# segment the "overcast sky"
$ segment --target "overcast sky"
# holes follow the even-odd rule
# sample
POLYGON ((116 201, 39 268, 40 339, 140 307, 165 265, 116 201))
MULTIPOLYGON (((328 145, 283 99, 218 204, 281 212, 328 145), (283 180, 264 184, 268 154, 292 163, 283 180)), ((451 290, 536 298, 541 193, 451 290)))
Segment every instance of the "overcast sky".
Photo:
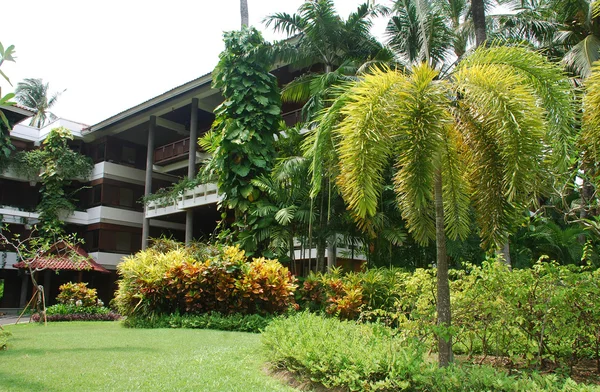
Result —
MULTIPOLYGON (((2 1, 2 21, 0 25, 0 41, 4 46, 15 45, 17 63, 4 63, 2 69, 9 77, 13 85, 25 78, 40 78, 50 83, 51 92, 65 90, 52 110, 59 117, 92 125, 212 70, 218 61, 218 55, 223 49, 222 32, 240 28, 239 0, 173 0, 167 1, 145 0, 105 0, 101 1, 29 0, 28 1, 2 1)), ((251 25, 262 31, 268 40, 284 38, 268 32, 261 22, 266 15, 276 12, 295 12, 303 0, 248 0, 251 25)), ((365 0, 335 0, 337 9, 344 18, 365 0)), ((13 89, 3 79, 0 83, 3 95, 13 89)), ((378 21, 375 33, 379 35, 385 22, 378 21)))

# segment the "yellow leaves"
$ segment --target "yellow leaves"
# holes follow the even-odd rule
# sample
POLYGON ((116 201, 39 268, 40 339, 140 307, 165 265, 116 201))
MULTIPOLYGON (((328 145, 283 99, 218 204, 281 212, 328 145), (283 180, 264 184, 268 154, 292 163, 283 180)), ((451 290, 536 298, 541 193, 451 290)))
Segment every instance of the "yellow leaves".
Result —
POLYGON ((580 141, 581 144, 589 161, 594 162, 600 161, 600 62, 596 62, 593 67, 591 76, 586 81, 585 85, 586 91, 583 103, 584 106, 582 131, 580 141))

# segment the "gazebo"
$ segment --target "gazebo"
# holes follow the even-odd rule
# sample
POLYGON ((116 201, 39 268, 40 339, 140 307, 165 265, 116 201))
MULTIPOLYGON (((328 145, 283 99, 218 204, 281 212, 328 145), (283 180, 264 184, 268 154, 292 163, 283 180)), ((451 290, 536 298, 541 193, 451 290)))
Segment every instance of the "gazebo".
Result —
MULTIPOLYGON (((84 250, 81 247, 72 245, 62 241, 55 244, 47 251, 39 255, 35 258, 13 264, 13 267, 28 272, 38 273, 46 271, 43 278, 44 294, 46 299, 52 301, 53 296, 50 295, 58 292, 58 286, 63 283, 52 279, 53 271, 57 274, 62 271, 68 272, 65 277, 81 282, 83 277, 83 272, 95 272, 109 274, 111 272, 99 264, 84 250), (75 278, 74 273, 78 273, 75 278)), ((21 299, 26 298, 27 293, 25 284, 22 288, 21 299)))

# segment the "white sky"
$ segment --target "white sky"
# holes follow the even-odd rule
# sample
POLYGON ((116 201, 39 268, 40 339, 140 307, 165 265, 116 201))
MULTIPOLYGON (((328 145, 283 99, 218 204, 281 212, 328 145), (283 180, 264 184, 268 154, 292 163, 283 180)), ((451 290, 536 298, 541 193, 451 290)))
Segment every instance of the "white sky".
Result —
MULTIPOLYGON (((2 21, 0 25, 0 41, 6 47, 11 44, 16 46, 16 63, 4 63, 2 69, 14 85, 24 78, 40 78, 49 83, 51 92, 66 90, 51 111, 60 117, 92 125, 212 70, 218 61, 218 54, 223 50, 222 32, 240 28, 239 0, 172 0, 168 1, 146 0, 80 0, 76 1, 58 0, 2 1, 2 21)), ((248 0, 251 24, 263 32, 266 39, 281 39, 265 29, 261 21, 266 15, 276 12, 295 12, 303 0, 248 0)), ((338 13, 344 18, 365 0, 335 0, 338 13)), ((3 95, 13 90, 3 79, 0 83, 3 95)), ((375 33, 383 28, 385 21, 378 21, 375 33)))

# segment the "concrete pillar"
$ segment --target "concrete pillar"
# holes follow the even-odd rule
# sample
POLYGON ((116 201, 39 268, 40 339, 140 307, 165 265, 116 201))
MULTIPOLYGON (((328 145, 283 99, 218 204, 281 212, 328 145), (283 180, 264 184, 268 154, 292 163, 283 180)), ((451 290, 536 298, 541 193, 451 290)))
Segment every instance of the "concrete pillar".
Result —
POLYGON ((19 304, 19 308, 24 308, 30 299, 28 296, 29 275, 24 270, 22 271, 21 286, 19 304))
MULTIPOLYGON (((191 106, 190 133, 190 140, 188 162, 188 179, 192 179, 196 177, 196 157, 198 133, 198 98, 193 98, 191 106)), ((186 220, 185 243, 187 246, 193 241, 193 211, 190 209, 186 211, 186 220)))
MULTIPOLYGON (((145 183, 145 197, 152 193, 152 174, 153 160, 155 144, 156 116, 150 116, 148 131, 147 156, 146 164, 145 183)), ((144 207, 144 214, 142 232, 142 250, 146 249, 148 245, 149 229, 149 219, 145 217, 146 211, 146 207, 144 207)))

